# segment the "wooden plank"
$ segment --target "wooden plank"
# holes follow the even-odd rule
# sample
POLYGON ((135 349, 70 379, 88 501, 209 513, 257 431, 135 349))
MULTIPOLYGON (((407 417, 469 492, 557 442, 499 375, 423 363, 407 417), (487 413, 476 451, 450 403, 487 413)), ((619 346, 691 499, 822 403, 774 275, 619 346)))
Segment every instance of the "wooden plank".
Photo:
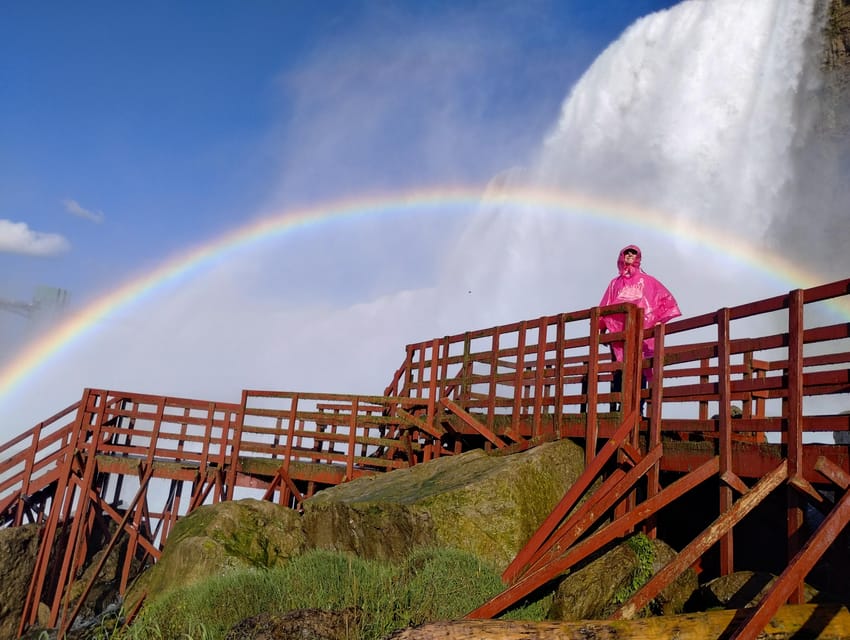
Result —
MULTIPOLYGON (((718 357, 719 421, 719 436, 718 440, 720 471, 720 477, 724 480, 733 477, 732 458, 731 378, 730 365, 730 313, 728 307, 718 310, 717 326, 718 336, 718 357)), ((720 537, 719 545, 720 561, 720 574, 724 576, 734 572, 734 535, 731 529, 720 537)), ((731 486, 727 481, 719 487, 719 513, 726 513, 732 506, 734 499, 731 486)))
MULTIPOLYGON (((538 622, 507 620, 463 620, 451 622, 434 622, 394 632, 386 640, 640 640, 670 638, 681 640, 720 640, 739 627, 746 614, 744 610, 715 610, 707 612, 644 618, 630 621, 619 620, 545 621, 538 622)), ((809 640, 846 640, 850 635, 850 612, 842 605, 789 605, 779 609, 765 627, 761 638, 773 640, 796 640, 802 638, 809 640)))
POLYGON ((614 454, 629 437, 637 419, 637 413, 633 411, 623 421, 612 438, 608 440, 575 483, 570 487, 554 509, 502 574, 503 580, 509 582, 516 579, 520 572, 535 555, 549 537, 556 529, 597 477, 614 454))

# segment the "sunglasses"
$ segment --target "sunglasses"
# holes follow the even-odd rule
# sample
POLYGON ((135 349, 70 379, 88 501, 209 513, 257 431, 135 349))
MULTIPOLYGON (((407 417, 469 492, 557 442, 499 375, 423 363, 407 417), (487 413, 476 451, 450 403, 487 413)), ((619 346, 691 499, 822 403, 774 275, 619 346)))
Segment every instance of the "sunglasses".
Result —
POLYGON ((624 255, 637 255, 637 252, 634 250, 631 249, 624 251, 624 255))

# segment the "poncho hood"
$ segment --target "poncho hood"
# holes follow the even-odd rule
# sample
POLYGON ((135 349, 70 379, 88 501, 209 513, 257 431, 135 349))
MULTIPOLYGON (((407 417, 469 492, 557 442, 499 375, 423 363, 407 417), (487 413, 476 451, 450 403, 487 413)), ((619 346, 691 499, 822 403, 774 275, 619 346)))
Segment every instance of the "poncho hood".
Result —
POLYGON ((640 248, 636 245, 628 245, 620 251, 617 262, 618 273, 622 276, 629 277, 640 271, 641 259, 642 254, 640 248), (627 266, 625 260, 625 252, 630 249, 636 251, 637 255, 631 265, 627 266))

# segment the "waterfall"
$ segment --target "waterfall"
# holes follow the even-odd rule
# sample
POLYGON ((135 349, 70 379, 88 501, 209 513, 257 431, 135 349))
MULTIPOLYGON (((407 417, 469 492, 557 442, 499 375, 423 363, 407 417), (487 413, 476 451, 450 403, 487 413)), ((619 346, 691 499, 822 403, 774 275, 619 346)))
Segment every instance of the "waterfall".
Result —
POLYGON ((687 218, 705 220, 733 230, 754 242, 762 241, 792 178, 791 153, 800 126, 796 103, 806 83, 806 40, 814 18, 812 2, 778 2, 767 0, 743 2, 690 0, 669 10, 640 19, 600 56, 565 101, 560 120, 544 145, 536 174, 541 181, 562 186, 576 186, 632 199, 687 218))
MULTIPOLYGON (((609 198, 663 218, 664 233, 641 227, 640 216, 619 224, 617 204, 596 218, 564 216, 529 206, 519 212, 484 206, 466 233, 465 245, 487 243, 487 254, 498 257, 466 274, 465 288, 484 291, 500 305, 499 320, 596 305, 605 285, 614 274, 617 250, 632 242, 644 248, 644 269, 669 283, 689 316, 766 295, 762 276, 724 254, 723 247, 702 247, 694 229, 707 227, 748 247, 753 257, 768 251, 786 251, 780 240, 795 184, 795 154, 811 128, 804 106, 816 101, 816 55, 822 43, 812 41, 822 18, 813 1, 787 2, 769 0, 691 0, 638 20, 599 56, 564 100, 559 120, 543 143, 534 165, 501 179, 502 183, 551 188, 609 198)), ((793 288, 779 273, 772 286, 793 288)), ((808 251, 809 269, 817 268, 816 252, 808 251)))

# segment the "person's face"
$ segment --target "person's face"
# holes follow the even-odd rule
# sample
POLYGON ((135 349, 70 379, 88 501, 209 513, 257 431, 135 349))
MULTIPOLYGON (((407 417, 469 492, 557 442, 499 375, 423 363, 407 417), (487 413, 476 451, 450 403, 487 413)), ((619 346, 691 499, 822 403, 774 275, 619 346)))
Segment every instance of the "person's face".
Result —
POLYGON ((628 265, 632 265, 637 256, 636 252, 632 250, 627 250, 624 254, 624 262, 628 265))

